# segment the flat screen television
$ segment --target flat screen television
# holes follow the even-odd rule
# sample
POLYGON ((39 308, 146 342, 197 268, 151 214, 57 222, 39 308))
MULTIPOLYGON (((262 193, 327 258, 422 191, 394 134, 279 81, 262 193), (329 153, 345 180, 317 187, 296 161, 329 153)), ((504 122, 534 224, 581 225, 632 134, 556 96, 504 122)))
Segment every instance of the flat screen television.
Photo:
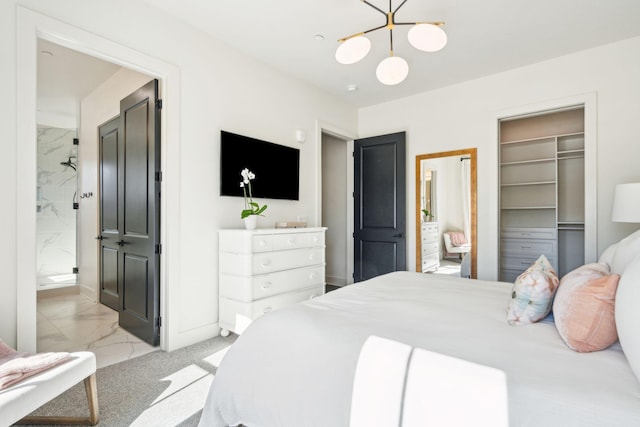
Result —
POLYGON ((251 182, 253 198, 299 200, 299 149, 285 146, 249 137, 236 134, 222 130, 220 141, 220 168, 221 196, 243 196, 243 191, 239 184, 242 179, 240 173, 246 167, 255 174, 255 179, 251 182))

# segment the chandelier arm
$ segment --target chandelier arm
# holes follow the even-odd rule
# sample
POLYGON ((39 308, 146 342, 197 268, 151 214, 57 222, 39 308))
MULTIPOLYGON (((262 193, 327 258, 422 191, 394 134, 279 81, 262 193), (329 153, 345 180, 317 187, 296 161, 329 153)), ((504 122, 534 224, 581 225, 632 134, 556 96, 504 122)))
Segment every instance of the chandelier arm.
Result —
POLYGON ((386 16, 387 14, 388 13, 380 9, 376 6, 372 4, 366 0, 361 0, 363 3, 367 5, 381 13, 386 16))
MULTIPOLYGON (((404 0, 393 12, 393 14, 397 13, 400 8, 408 1, 406 0, 404 0)), ((390 1, 390 8, 389 8, 391 11, 391 0, 390 1)))
POLYGON ((390 56, 394 56, 393 49, 393 30, 390 29, 389 31, 390 39, 390 56))
POLYGON ((411 25, 428 24, 436 26, 444 26, 445 24, 445 22, 441 21, 433 21, 431 22, 397 22, 393 24, 398 25, 411 25))
POLYGON ((364 31, 345 37, 338 39, 338 42, 342 43, 352 38, 365 35, 366 34, 387 27, 387 25, 383 25, 381 26, 364 31))

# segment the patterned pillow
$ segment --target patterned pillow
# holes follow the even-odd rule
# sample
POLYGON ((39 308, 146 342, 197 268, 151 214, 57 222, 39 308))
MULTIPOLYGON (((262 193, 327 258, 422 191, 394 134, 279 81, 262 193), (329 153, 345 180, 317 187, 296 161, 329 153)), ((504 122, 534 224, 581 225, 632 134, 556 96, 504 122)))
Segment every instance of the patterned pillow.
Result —
POLYGON ((609 265, 605 263, 592 263, 580 267, 568 273, 562 278, 553 303, 553 309, 556 326, 561 337, 571 349, 580 352, 590 352, 604 349, 615 343, 618 337, 616 327, 614 310, 616 293, 620 276, 616 274, 610 275, 609 265))
POLYGON ((513 286, 512 297, 507 313, 507 320, 510 325, 523 325, 536 322, 544 318, 551 310, 554 295, 558 286, 559 282, 556 272, 543 254, 530 267, 517 278, 513 286))

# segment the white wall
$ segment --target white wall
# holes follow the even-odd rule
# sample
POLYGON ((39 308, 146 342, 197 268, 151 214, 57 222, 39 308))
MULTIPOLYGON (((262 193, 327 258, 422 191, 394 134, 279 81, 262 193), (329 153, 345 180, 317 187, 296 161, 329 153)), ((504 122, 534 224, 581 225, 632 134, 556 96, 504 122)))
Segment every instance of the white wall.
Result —
POLYGON ((326 283, 343 286, 349 283, 347 268, 347 184, 348 180, 347 173, 347 142, 327 134, 322 135, 322 226, 327 227, 326 236, 326 272, 326 283))
MULTIPOLYGON (((164 248, 178 264, 165 273, 170 276, 165 295, 171 308, 163 322, 172 337, 169 349, 179 348, 218 332, 217 229, 242 226, 239 216, 242 205, 241 199, 219 197, 219 132, 223 129, 301 149, 300 201, 269 201, 268 220, 274 221, 307 215, 310 225, 318 225, 316 188, 318 175, 316 156, 318 141, 312 136, 302 145, 295 143, 295 129, 306 129, 311 136, 318 120, 356 134, 357 111, 312 87, 253 60, 195 30, 166 14, 155 11, 136 1, 59 0, 49 1, 27 0, 11 0, 0 5, 0 50, 5 58, 16 58, 16 3, 102 39, 178 67, 179 71, 179 93, 165 93, 166 108, 180 104, 179 119, 165 125, 177 130, 177 138, 165 142, 180 155, 171 160, 179 163, 177 176, 165 175, 164 179, 177 187, 169 196, 175 201, 170 208, 177 212, 169 218, 176 222, 166 225, 178 237, 174 247, 164 248)), ((0 253, 5 280, 1 282, 3 298, 0 302, 0 335, 10 344, 16 344, 16 330, 20 327, 15 307, 22 281, 16 282, 17 272, 22 271, 24 264, 17 265, 16 252, 20 252, 15 235, 11 233, 0 253)), ((10 125, 2 128, 0 140, 8 146, 2 151, 10 158, 18 155, 16 149, 36 141, 16 141, 16 129, 25 128, 16 119, 16 102, 21 98, 15 96, 16 66, 12 60, 0 72, 0 112, 10 125)), ((9 204, 17 198, 17 169, 11 165, 0 172, 3 179, 2 198, 9 204)), ((0 214, 8 230, 21 230, 21 224, 30 221, 29 215, 21 223, 13 211, 0 214)), ((29 300, 36 295, 28 289, 21 293, 29 300)), ((19 161, 30 163, 22 156, 18 156, 19 161)), ((24 99, 30 100, 28 89, 24 99)))
MULTIPOLYGON (((497 181, 498 162, 495 117, 499 111, 592 92, 597 92, 597 170, 588 172, 597 174, 597 246, 599 254, 610 244, 637 229, 637 225, 611 223, 610 216, 613 189, 616 183, 640 181, 640 128, 637 124, 640 110, 640 37, 627 40, 464 83, 420 94, 397 101, 361 109, 359 113, 359 135, 363 137, 405 130, 408 136, 407 163, 407 194, 415 194, 414 159, 416 155, 474 147, 478 147, 478 279, 496 279, 498 266, 497 249, 498 228, 497 221, 498 186, 497 181)), ((415 228, 408 223, 407 260, 415 259, 415 228)), ((407 212, 415 212, 414 197, 408 197, 407 212)))
POLYGON ((80 104, 80 128, 79 133, 80 143, 78 151, 79 159, 79 175, 78 194, 93 193, 92 197, 79 198, 80 208, 78 212, 78 228, 79 232, 78 251, 78 264, 79 270, 78 281, 81 292, 94 300, 98 300, 99 270, 99 246, 95 238, 99 233, 99 144, 98 127, 118 115, 120 107, 120 100, 152 79, 147 75, 123 68, 117 72, 83 99, 80 104))

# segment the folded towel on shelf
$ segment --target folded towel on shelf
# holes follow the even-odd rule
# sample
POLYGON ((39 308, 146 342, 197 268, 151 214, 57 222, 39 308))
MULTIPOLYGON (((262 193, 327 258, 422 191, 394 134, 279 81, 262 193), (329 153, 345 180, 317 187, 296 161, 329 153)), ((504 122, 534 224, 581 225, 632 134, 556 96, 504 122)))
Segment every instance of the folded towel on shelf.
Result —
POLYGON ((31 354, 24 352, 19 352, 10 347, 0 340, 0 390, 7 388, 14 384, 34 375, 58 365, 70 359, 71 355, 66 352, 55 352, 31 354))
POLYGON ((454 247, 455 246, 463 246, 468 244, 465 236, 463 232, 456 231, 454 232, 449 232, 449 236, 454 247))

